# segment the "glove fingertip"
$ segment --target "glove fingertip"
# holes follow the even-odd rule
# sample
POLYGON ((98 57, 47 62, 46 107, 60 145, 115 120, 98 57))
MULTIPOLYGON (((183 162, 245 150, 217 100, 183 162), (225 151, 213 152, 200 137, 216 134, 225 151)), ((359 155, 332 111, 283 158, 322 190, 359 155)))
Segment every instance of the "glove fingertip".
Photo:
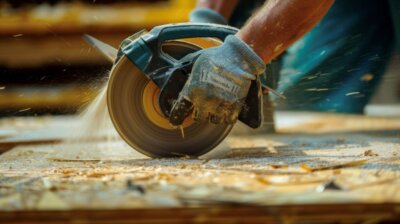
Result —
POLYGON ((195 9, 190 13, 189 18, 190 16, 190 22, 210 23, 220 24, 223 25, 227 25, 228 22, 227 21, 221 14, 214 10, 207 8, 200 7, 195 9))

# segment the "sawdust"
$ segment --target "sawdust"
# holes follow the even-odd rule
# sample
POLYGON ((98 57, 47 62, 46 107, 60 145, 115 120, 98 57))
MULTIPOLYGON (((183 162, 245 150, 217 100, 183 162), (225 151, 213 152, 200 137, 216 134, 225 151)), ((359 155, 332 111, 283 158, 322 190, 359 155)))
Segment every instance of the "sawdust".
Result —
POLYGON ((68 129, 61 143, 57 145, 57 150, 48 156, 48 159, 55 161, 66 161, 73 162, 98 161, 114 159, 120 159, 128 156, 134 159, 143 157, 137 153, 130 153, 134 150, 126 144, 121 138, 114 127, 109 114, 107 106, 107 86, 108 82, 106 82, 100 90, 98 95, 80 114, 77 118, 77 122, 74 122, 68 129), (123 150, 114 150, 115 147, 121 148, 122 145, 123 150), (100 140, 103 144, 97 144, 100 140))
MULTIPOLYGON (((374 167, 376 163, 390 166, 391 162, 381 156, 362 165, 337 170, 325 169, 319 172, 306 172, 298 164, 306 164, 311 167, 343 166, 348 161, 358 161, 364 157, 357 150, 351 158, 343 157, 339 150, 331 150, 329 157, 321 157, 317 150, 312 150, 307 154, 296 154, 292 156, 280 156, 281 149, 277 148, 277 154, 267 156, 263 153, 257 156, 250 152, 251 157, 243 156, 231 159, 227 153, 225 158, 204 161, 196 159, 156 159, 108 161, 107 160, 87 162, 75 161, 52 161, 42 158, 43 152, 53 149, 41 146, 33 153, 23 153, 19 150, 32 151, 31 147, 25 146, 2 155, 0 166, 0 190, 5 193, 6 200, 3 204, 5 209, 46 209, 50 206, 67 209, 92 208, 126 208, 194 205, 203 203, 222 204, 229 203, 263 205, 291 203, 328 203, 361 202, 375 199, 387 202, 398 201, 400 196, 394 189, 399 186, 397 166, 392 170, 380 170, 386 166, 374 167), (325 190, 319 192, 315 189, 323 185, 327 190, 326 184, 334 178, 336 184, 345 190, 341 191, 325 190), (16 167, 11 171, 7 169, 9 163, 16 167), (17 193, 22 198, 8 197, 17 193), (28 201, 30 205, 18 203, 19 201, 28 201), (11 154, 24 156, 16 159, 11 154), (385 191, 389 187, 394 190, 385 191), (372 184, 374 191, 370 190, 372 184)), ((236 137, 238 141, 242 142, 241 148, 266 145, 277 146, 282 145, 283 137, 268 135, 269 142, 265 142, 264 137, 251 137, 245 142, 242 137, 236 137)), ((328 139, 332 144, 336 144, 336 136, 332 135, 328 139)), ((298 151, 298 147, 286 147, 286 150, 298 151)), ((292 141, 293 136, 287 135, 285 142, 292 141)), ((386 149, 396 145, 387 142, 386 149)), ((376 138, 372 141, 386 140, 384 138, 376 138)))
POLYGON ((80 161, 95 161, 108 160, 112 157, 119 157, 117 154, 133 156, 130 152, 132 150, 120 137, 113 125, 108 112, 107 103, 107 86, 104 86, 99 93, 99 94, 85 109, 79 116, 77 124, 71 126, 69 131, 62 142, 59 145, 59 149, 53 154, 48 157, 50 159, 54 161, 69 161, 73 162, 80 161), (115 148, 116 144, 123 145, 124 150, 118 151, 112 150, 115 148), (103 142, 103 144, 98 144, 99 140, 103 142))
POLYGON ((114 130, 113 125, 108 113, 106 96, 107 92, 106 86, 102 88, 99 94, 89 106, 83 111, 79 117, 78 127, 74 127, 74 130, 71 130, 70 136, 67 136, 66 139, 68 141, 86 142, 95 140, 104 139, 107 141, 119 140, 118 133, 114 130))
POLYGON ((369 150, 367 150, 364 152, 364 156, 377 156, 380 154, 373 152, 375 151, 369 150))
MULTIPOLYGON (((173 159, 133 159, 138 154, 129 147, 125 148, 122 141, 107 142, 103 135, 99 141, 88 140, 84 143, 72 144, 64 149, 58 145, 20 146, 3 154, 0 159, 0 191, 3 195, 0 199, 0 208, 9 210, 45 208, 51 206, 68 209, 91 208, 144 208, 154 206, 179 206, 206 203, 222 204, 226 203, 265 204, 305 203, 386 202, 396 202, 400 201, 399 186, 399 158, 393 155, 399 153, 398 132, 382 132, 377 133, 309 134, 282 134, 229 136, 226 142, 229 148, 219 152, 218 159, 214 157, 204 160, 187 158, 173 159), (61 149, 79 153, 75 155, 67 154, 70 158, 48 159, 59 153, 61 149), (362 163, 366 158, 363 154, 366 150, 372 150, 380 155, 362 163), (335 183, 345 190, 332 190, 329 184, 333 178, 335 183), (92 146, 103 143, 103 147, 92 146)), ((298 122, 304 122, 301 116, 298 122)))

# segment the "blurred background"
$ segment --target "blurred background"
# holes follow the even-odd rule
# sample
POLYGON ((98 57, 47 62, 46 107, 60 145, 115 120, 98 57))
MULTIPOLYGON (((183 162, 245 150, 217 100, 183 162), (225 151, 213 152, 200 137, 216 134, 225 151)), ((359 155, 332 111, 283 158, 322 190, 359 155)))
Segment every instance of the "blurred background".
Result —
POLYGON ((107 60, 82 40, 83 34, 87 33, 105 42, 117 47, 123 39, 142 29, 150 29, 157 25, 169 23, 187 21, 189 12, 195 5, 195 0, 9 0, 0 2, 0 116, 34 115, 56 113, 72 113, 94 97, 100 87, 99 82, 104 81, 111 66, 107 60))
MULTIPOLYGON (((99 39, 116 47, 126 37, 144 28, 149 29, 157 25, 169 23, 187 21, 188 14, 195 5, 196 0, 6 0, 0 1, 0 116, 37 115, 54 113, 61 114, 75 112, 83 105, 94 97, 100 87, 99 83, 104 81, 111 66, 103 57, 82 40, 82 35, 86 33, 94 36, 99 39)), ((387 72, 371 104, 376 105, 367 107, 367 112, 374 114, 378 105, 390 106, 398 104, 400 100, 399 55, 395 55, 387 72)), ((391 112, 400 114, 396 109, 391 112)))

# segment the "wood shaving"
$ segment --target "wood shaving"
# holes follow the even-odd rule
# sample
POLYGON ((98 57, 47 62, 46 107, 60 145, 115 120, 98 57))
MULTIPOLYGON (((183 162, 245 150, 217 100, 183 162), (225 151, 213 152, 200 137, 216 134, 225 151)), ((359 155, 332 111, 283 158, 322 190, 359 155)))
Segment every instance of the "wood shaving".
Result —
POLYGON ((300 167, 304 170, 310 172, 322 171, 329 170, 339 169, 351 167, 360 166, 365 164, 368 160, 357 160, 359 161, 354 161, 341 164, 333 165, 329 166, 317 167, 311 167, 305 164, 301 164, 300 167))
POLYGON ((280 169, 286 168, 290 167, 286 164, 270 164, 268 165, 275 169, 280 169))
POLYGON ((374 152, 371 150, 367 150, 364 152, 364 156, 379 156, 379 154, 374 152))

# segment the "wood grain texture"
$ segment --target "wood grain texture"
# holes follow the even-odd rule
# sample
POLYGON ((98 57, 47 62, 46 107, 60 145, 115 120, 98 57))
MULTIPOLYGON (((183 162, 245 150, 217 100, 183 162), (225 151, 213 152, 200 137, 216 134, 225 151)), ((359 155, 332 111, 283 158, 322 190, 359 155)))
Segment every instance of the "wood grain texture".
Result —
POLYGON ((349 204, 340 206, 334 205, 275 206, 215 206, 191 208, 161 208, 145 209, 123 210, 102 210, 46 211, 0 212, 0 220, 6 221, 11 224, 16 224, 25 223, 27 219, 32 223, 100 223, 104 224, 109 223, 197 223, 302 223, 361 223, 368 220, 374 223, 395 223, 400 217, 397 210, 399 205, 389 204, 377 204, 373 205, 359 204, 349 204))
MULTIPOLYGON (((0 211, 0 220, 5 220, 9 223, 21 223, 29 217, 32 222, 47 221, 94 223, 126 222, 134 220, 142 223, 203 221, 208 222, 224 221, 228 223, 241 222, 327 223, 340 222, 358 223, 362 221, 376 222, 399 219, 400 209, 400 143, 399 139, 400 119, 326 114, 284 113, 277 116, 277 134, 256 133, 239 126, 216 150, 198 159, 181 158, 177 159, 149 159, 137 153, 117 138, 105 142, 105 138, 87 142, 54 144, 20 145, 16 140, 14 148, 0 156, 0 211), (333 183, 339 188, 323 189, 333 183)), ((59 129, 72 124, 73 118, 46 118, 35 128, 35 119, 27 119, 22 123, 30 124, 30 132, 59 129)), ((0 127, 13 128, 12 122, 2 120, 0 127)), ((55 140, 54 135, 42 134, 42 140, 55 140)))

